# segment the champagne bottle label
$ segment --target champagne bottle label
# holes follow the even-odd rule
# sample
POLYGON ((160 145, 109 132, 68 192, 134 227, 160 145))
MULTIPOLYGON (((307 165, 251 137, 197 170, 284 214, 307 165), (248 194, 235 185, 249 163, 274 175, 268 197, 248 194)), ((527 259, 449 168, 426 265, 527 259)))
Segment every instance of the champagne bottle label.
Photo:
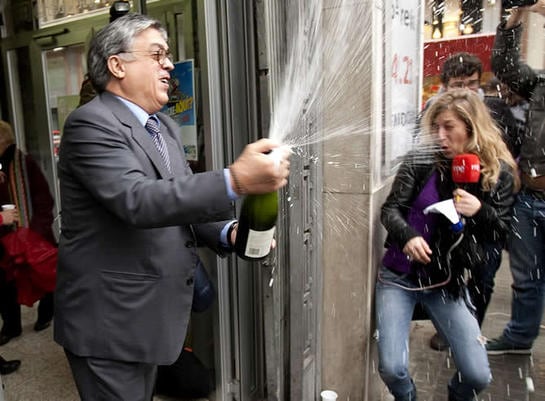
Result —
POLYGON ((274 236, 275 227, 265 231, 261 231, 249 230, 247 242, 245 252, 245 256, 253 258, 260 258, 266 256, 270 251, 271 244, 274 236))

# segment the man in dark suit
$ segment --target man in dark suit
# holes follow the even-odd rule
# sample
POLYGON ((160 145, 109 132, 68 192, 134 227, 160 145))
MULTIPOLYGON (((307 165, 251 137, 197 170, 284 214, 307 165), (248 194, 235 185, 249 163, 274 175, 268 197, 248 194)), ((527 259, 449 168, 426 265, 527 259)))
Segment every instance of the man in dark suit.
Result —
POLYGON ((88 58, 89 75, 98 94, 92 101, 75 110, 67 119, 61 144, 58 165, 61 189, 62 217, 56 297, 55 339, 65 350, 82 400, 107 400, 150 401, 152 394, 157 366, 172 364, 180 354, 192 303, 194 270, 197 262, 196 243, 205 244, 221 255, 230 250, 236 234, 230 219, 233 199, 243 193, 265 193, 277 190, 286 184, 289 171, 288 155, 284 154, 279 166, 264 154, 279 144, 266 139, 250 144, 228 169, 197 174, 192 173, 186 162, 177 124, 159 111, 168 100, 169 72, 173 69, 165 31, 158 21, 142 15, 129 14, 111 23, 97 33, 91 42, 88 58))

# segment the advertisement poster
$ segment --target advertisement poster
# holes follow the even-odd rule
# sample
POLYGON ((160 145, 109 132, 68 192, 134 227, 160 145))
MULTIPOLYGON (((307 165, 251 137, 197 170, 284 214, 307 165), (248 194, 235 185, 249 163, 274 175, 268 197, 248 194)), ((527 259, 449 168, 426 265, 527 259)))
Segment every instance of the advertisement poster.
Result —
POLYGON ((195 84, 194 63, 193 58, 175 63, 175 68, 170 73, 171 77, 170 81, 169 98, 168 102, 161 111, 167 114, 176 121, 181 128, 181 138, 184 148, 187 160, 192 161, 198 161, 198 155, 197 130, 196 119, 195 96, 195 84))

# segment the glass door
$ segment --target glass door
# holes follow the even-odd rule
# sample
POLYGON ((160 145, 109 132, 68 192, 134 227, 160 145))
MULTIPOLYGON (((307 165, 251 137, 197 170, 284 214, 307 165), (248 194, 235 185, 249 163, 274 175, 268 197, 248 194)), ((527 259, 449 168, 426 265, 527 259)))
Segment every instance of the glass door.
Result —
MULTIPOLYGON (((44 78, 45 102, 47 113, 47 121, 51 165, 54 178, 53 185, 57 209, 61 211, 59 187, 56 168, 58 157, 58 151, 64 122, 69 113, 77 107, 79 102, 79 94, 85 71, 85 49, 83 44, 68 45, 42 51, 42 61, 44 78)), ((56 228, 60 230, 60 219, 56 219, 56 228)))
POLYGON ((58 148, 62 134, 64 123, 68 114, 78 106, 80 97, 79 93, 85 74, 85 48, 83 44, 77 44, 73 45, 42 51, 45 79, 45 89, 49 123, 54 160, 57 161, 58 153, 58 148))
MULTIPOLYGON (((36 66, 41 67, 41 53, 30 46, 22 46, 6 51, 7 68, 6 73, 10 84, 8 91, 11 105, 10 112, 10 120, 13 126, 17 144, 19 148, 31 155, 33 159, 37 162, 48 181, 49 189, 55 200, 54 216, 58 216, 60 211, 58 185, 56 175, 56 165, 52 156, 53 132, 49 127, 47 110, 45 106, 42 81, 40 75, 41 70, 36 66)), ((59 228, 59 219, 55 217, 54 226, 54 233, 58 236, 59 228)))

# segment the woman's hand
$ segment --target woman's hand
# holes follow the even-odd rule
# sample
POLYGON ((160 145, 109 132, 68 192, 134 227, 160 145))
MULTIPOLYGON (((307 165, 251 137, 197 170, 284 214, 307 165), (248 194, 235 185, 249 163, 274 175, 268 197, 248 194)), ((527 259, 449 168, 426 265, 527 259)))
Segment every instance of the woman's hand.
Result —
POLYGON ((512 8, 510 11, 510 14, 505 25, 505 29, 510 29, 520 24, 527 12, 532 12, 540 14, 545 16, 545 0, 538 0, 536 3, 530 6, 512 8))
POLYGON ((528 8, 529 11, 537 13, 542 15, 545 16, 545 0, 538 0, 535 4, 529 7, 528 8))
POLYGON ((456 211, 460 214, 467 217, 471 217, 475 215, 480 209, 482 205, 481 201, 476 197, 470 193, 460 188, 458 188, 453 191, 454 203, 456 211))
POLYGON ((18 209, 9 209, 11 210, 7 210, 0 212, 0 214, 2 217, 2 225, 11 225, 19 222, 19 214, 17 210, 18 209))
POLYGON ((415 261, 423 264, 427 264, 431 262, 430 255, 433 253, 425 239, 421 236, 417 236, 410 239, 405 245, 402 251, 408 256, 409 260, 415 261))

